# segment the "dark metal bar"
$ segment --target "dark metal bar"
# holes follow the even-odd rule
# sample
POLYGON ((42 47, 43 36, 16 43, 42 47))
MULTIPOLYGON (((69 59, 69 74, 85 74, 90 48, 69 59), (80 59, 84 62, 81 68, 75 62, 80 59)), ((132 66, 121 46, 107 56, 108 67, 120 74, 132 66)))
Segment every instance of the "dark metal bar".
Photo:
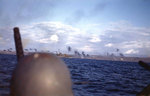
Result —
POLYGON ((20 34, 19 29, 20 28, 16 27, 12 30, 14 30, 14 37, 16 50, 17 60, 18 62, 23 56, 24 58, 23 46, 22 45, 21 38, 20 34))

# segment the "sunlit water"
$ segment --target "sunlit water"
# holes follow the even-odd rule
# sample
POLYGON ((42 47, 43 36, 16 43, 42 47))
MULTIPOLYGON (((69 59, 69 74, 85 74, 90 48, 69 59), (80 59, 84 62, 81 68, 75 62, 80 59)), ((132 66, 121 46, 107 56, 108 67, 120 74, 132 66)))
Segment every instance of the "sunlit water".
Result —
MULTIPOLYGON (((126 62, 106 61, 99 60, 81 59, 71 59, 63 58, 63 59, 69 68, 70 71, 72 76, 72 81, 74 82, 73 89, 75 96, 134 96, 150 83, 150 72, 144 69, 137 64, 139 63, 131 62, 126 62)), ((0 55, 0 96, 8 96, 9 92, 9 87, 10 83, 9 83, 11 76, 12 72, 16 65, 16 56, 14 55, 0 55)))

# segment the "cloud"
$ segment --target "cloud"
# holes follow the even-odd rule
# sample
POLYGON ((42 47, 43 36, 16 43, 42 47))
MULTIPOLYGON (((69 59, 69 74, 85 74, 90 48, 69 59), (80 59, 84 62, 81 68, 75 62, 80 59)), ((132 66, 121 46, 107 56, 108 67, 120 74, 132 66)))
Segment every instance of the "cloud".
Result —
POLYGON ((136 54, 140 52, 137 50, 131 49, 129 50, 128 50, 124 53, 127 54, 136 54))
POLYGON ((45 38, 40 39, 38 40, 34 40, 40 43, 47 43, 47 44, 51 42, 53 43, 57 43, 59 41, 59 37, 56 35, 52 35, 52 36, 45 38))
MULTIPOLYGON (((142 42, 138 40, 137 41, 133 41, 121 42, 123 43, 119 45, 123 47, 120 48, 127 48, 125 49, 136 48, 144 48, 145 47, 143 43, 144 42, 142 42)), ((146 41, 145 43, 147 43, 146 41)))
POLYGON ((36 40, 37 42, 42 43, 49 43, 50 41, 51 40, 47 38, 45 39, 36 40))
POLYGON ((79 49, 79 50, 88 52, 92 52, 94 49, 91 47, 87 45, 85 46, 84 46, 80 48, 79 49))
POLYGON ((53 52, 58 50, 59 49, 64 51, 66 50, 67 52, 66 46, 70 46, 75 50, 88 52, 92 53, 94 51, 98 49, 98 50, 101 48, 96 48, 95 44, 99 44, 101 41, 100 36, 95 34, 90 34, 82 32, 83 31, 78 28, 72 27, 71 25, 67 25, 60 22, 41 22, 37 23, 33 23, 29 25, 26 25, 20 26, 21 34, 22 34, 22 38, 30 38, 30 40, 26 46, 26 48, 35 47, 33 48, 38 48, 42 50, 44 49, 48 49, 53 52))
POLYGON ((111 43, 107 43, 109 44, 105 44, 105 47, 112 47, 114 45, 111 43))
POLYGON ((57 35, 53 35, 50 37, 51 41, 56 42, 58 42, 58 38, 59 39, 57 35))
POLYGON ((72 26, 64 24, 60 22, 40 22, 38 23, 33 23, 29 25, 26 25, 20 26, 20 30, 22 35, 23 40, 25 38, 30 38, 30 40, 26 46, 27 48, 30 47, 38 47, 40 49, 49 49, 51 51, 55 51, 59 49, 64 50, 66 50, 66 46, 70 45, 77 49, 78 49, 83 46, 78 47, 80 46, 79 45, 87 44, 85 43, 88 42, 89 37, 85 36, 79 32, 81 32, 81 30, 80 29, 72 27, 72 26))
POLYGON ((8 48, 13 48, 14 50, 15 46, 14 48, 14 43, 9 43, 13 41, 14 41, 13 36, 12 28, 8 27, 0 27, 0 39, 1 37, 0 42, 1 46, 0 49, 3 49, 1 50, 8 48))
POLYGON ((104 33, 100 38, 102 39, 102 43, 104 43, 105 47, 108 47, 109 49, 106 49, 108 50, 110 49, 112 51, 111 48, 119 48, 122 52, 122 53, 126 54, 127 53, 129 54, 130 52, 130 55, 135 54, 138 56, 138 54, 142 54, 144 53, 146 57, 149 54, 145 52, 143 52, 143 50, 147 50, 148 53, 150 50, 150 37, 149 39, 150 32, 150 28, 148 27, 137 27, 131 24, 130 22, 126 21, 120 21, 118 22, 112 22, 108 25, 106 27, 103 33, 104 33))
MULTIPOLYGON (((150 28, 133 26, 131 23, 122 21, 108 24, 107 26, 98 32, 98 29, 96 33, 92 32, 93 33, 88 33, 88 31, 82 30, 73 26, 65 24, 61 22, 52 22, 48 21, 50 22, 43 22, 33 23, 26 25, 24 25, 20 26, 20 31, 22 36, 23 42, 23 46, 25 46, 25 48, 36 48, 39 50, 49 50, 53 52, 60 50, 62 52, 67 52, 67 50, 66 46, 71 46, 73 50, 78 50, 79 52, 84 51, 85 53, 92 54, 103 54, 108 52, 109 53, 116 53, 116 49, 119 49, 119 52, 127 55, 134 56, 140 56, 141 54, 144 56, 148 56, 150 51, 150 37, 149 39, 150 32, 150 28), (146 35, 144 34, 142 33, 146 33, 146 35)), ((5 44, 3 48, 9 48, 14 45, 13 38, 13 34, 12 29, 14 28, 0 28, 0 34, 1 36, 0 43, 5 42, 5 44)), ((100 25, 97 28, 101 29, 100 25)))
POLYGON ((99 35, 94 35, 92 36, 91 36, 89 41, 94 43, 99 42, 101 42, 101 39, 97 36, 99 35))

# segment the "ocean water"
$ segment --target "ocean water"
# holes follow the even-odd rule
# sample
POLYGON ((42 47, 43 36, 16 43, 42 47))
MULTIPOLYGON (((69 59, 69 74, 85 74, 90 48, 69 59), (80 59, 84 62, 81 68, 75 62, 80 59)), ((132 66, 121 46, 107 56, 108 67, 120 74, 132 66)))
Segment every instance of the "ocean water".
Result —
MULTIPOLYGON (((97 60, 83 59, 69 58, 71 59, 66 58, 62 58, 67 65, 70 71, 73 84, 73 91, 75 96, 134 96, 150 83, 150 72, 139 66, 138 63, 134 62, 129 62, 111 61, 97 60)), ((16 65, 16 56, 14 55, 0 55, 0 96, 9 96, 9 84, 10 86, 9 80, 10 82, 12 72, 16 65)))

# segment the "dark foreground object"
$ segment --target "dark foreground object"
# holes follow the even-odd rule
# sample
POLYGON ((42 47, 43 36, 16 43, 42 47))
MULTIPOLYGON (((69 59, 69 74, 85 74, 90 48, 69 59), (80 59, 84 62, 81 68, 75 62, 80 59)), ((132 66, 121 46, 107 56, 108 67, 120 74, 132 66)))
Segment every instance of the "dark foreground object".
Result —
MULTIPOLYGON (((145 87, 141 92, 136 95, 138 96, 150 96, 150 85, 149 85, 145 87)), ((140 66, 144 67, 146 70, 150 71, 150 66, 146 63, 142 61, 140 61, 138 62, 140 66)))
POLYGON ((150 96, 150 85, 148 85, 148 86, 144 88, 141 92, 136 95, 138 96, 150 96))
POLYGON ((140 66, 144 67, 146 70, 150 71, 150 65, 149 65, 146 63, 142 61, 140 61, 138 62, 140 66))
POLYGON ((73 96, 72 89, 72 85, 70 77, 70 74, 64 62, 55 56, 51 54, 41 53, 37 53, 25 57, 20 60, 19 61, 14 71, 13 76, 11 82, 11 87, 10 96, 73 96))
POLYGON ((15 27, 14 30, 14 35, 15 45, 17 57, 17 61, 18 61, 23 57, 24 57, 23 47, 22 44, 20 32, 18 27, 15 27))

